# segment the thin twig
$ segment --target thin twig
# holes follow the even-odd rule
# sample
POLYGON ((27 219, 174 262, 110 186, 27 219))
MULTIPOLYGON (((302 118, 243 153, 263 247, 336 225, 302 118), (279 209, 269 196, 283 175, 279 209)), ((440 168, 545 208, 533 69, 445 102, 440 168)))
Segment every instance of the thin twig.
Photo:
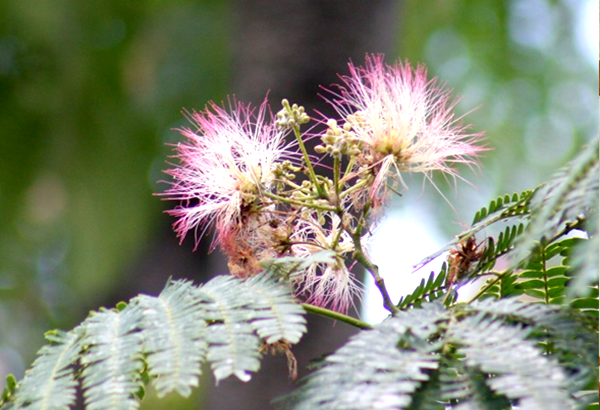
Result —
POLYGON ((378 267, 370 261, 360 247, 360 239, 356 240, 354 237, 355 249, 352 257, 358 262, 370 273, 374 280, 375 284, 382 296, 384 309, 385 308, 394 315, 400 312, 400 309, 392 303, 383 278, 379 274, 378 267))
POLYGON ((299 146, 301 150, 308 170, 309 176, 311 180, 315 186, 319 195, 323 198, 327 198, 327 196, 323 189, 322 185, 318 181, 308 153, 304 144, 300 133, 300 129, 299 125, 293 125, 292 128, 294 134, 298 142, 299 146))
POLYGON ((304 202, 280 196, 267 191, 262 191, 262 195, 278 201, 282 203, 287 203, 287 204, 300 206, 327 211, 333 211, 333 212, 337 211, 337 208, 332 206, 317 204, 310 202, 304 202))
POLYGON ((302 307, 308 312, 343 322, 361 329, 370 329, 373 327, 371 325, 358 319, 352 317, 347 315, 324 308, 305 303, 302 303, 302 307))
POLYGON ((496 274, 496 278, 487 284, 482 287, 467 303, 468 304, 472 303, 480 297, 493 286, 499 281, 507 274, 511 271, 505 271, 503 272, 490 272, 487 274, 496 274))

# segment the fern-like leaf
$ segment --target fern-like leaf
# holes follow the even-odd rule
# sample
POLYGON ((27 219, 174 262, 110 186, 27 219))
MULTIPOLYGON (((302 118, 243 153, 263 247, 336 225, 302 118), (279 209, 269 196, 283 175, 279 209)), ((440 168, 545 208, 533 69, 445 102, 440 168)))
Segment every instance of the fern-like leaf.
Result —
POLYGON ((446 290, 445 284, 447 268, 447 264, 443 263, 440 271, 437 275, 432 271, 427 279, 427 281, 423 278, 414 291, 407 295, 400 298, 397 307, 401 310, 405 310, 411 307, 420 307, 424 302, 435 300, 443 295, 446 290))
POLYGON ((259 275, 244 282, 232 277, 223 276, 214 279, 198 290, 197 294, 202 303, 203 317, 211 322, 208 327, 207 338, 209 344, 208 351, 208 358, 215 376, 218 381, 233 374, 244 382, 250 379, 250 372, 255 372, 260 368, 259 355, 260 338, 264 338, 267 344, 282 341, 296 343, 306 329, 302 308, 293 302, 290 291, 284 284, 278 283, 272 274, 267 273, 259 275))
POLYGON ((54 331, 46 333, 46 338, 52 343, 43 347, 38 353, 38 357, 33 364, 32 368, 28 371, 16 390, 14 398, 14 409, 26 408, 30 410, 56 410, 67 409, 74 403, 77 383, 74 376, 72 366, 76 361, 81 347, 81 327, 70 332, 54 331))
POLYGON ((489 207, 484 207, 476 212, 470 231, 467 231, 467 234, 472 232, 474 233, 491 224, 507 218, 518 217, 529 214, 529 203, 533 193, 530 189, 520 193, 506 194, 490 202, 489 207))
POLYGON ((564 299, 564 295, 567 283, 569 279, 567 275, 570 266, 562 265, 551 266, 550 260, 568 250, 581 239, 577 238, 570 238, 558 241, 546 246, 539 247, 537 252, 533 254, 525 267, 525 270, 515 273, 518 279, 515 288, 520 289, 528 296, 538 299, 544 303, 561 303, 564 299))
POLYGON ((557 305, 546 305, 535 303, 523 303, 514 298, 507 298, 497 301, 486 300, 472 305, 467 308, 482 313, 500 320, 504 320, 511 323, 518 322, 536 332, 550 348, 570 376, 571 390, 576 391, 584 386, 591 380, 597 379, 597 374, 589 372, 596 367, 598 347, 597 328, 594 328, 586 318, 580 315, 574 310, 557 305))
POLYGON ((468 317, 451 327, 449 331, 449 338, 460 346, 458 354, 464 354, 467 365, 496 376, 486 380, 491 389, 513 400, 519 400, 520 407, 527 409, 563 410, 572 408, 574 404, 566 387, 566 376, 558 363, 547 357, 535 347, 534 343, 526 340, 530 332, 526 327, 505 325, 501 322, 490 319, 474 316, 468 317))
POLYGON ((271 344, 281 341, 296 344, 306 330, 306 321, 303 315, 304 311, 301 306, 295 303, 290 303, 291 299, 290 290, 276 281, 272 274, 260 274, 244 282, 243 285, 253 297, 253 301, 250 306, 254 315, 250 325, 267 344, 271 344))
MULTIPOLYGON (((510 402, 506 397, 499 395, 490 388, 486 382, 486 375, 480 369, 476 369, 469 367, 462 357, 460 359, 454 358, 448 358, 448 366, 442 369, 440 378, 441 384, 441 393, 438 399, 443 399, 446 403, 460 401, 459 405, 454 408, 454 410, 465 410, 469 409, 480 410, 502 410, 510 407, 510 402)), ((442 410, 447 410, 445 405, 442 410)))
POLYGON ((202 303, 203 317, 211 322, 207 330, 207 340, 209 344, 207 357, 217 381, 233 375, 243 381, 250 381, 250 372, 255 372, 260 368, 259 353, 260 340, 255 334, 249 322, 253 319, 253 313, 246 308, 252 299, 246 288, 241 286, 236 278, 225 276, 219 276, 209 282, 198 290, 198 297, 202 303))
POLYGON ((245 281, 231 276, 220 276, 199 287, 186 282, 170 282, 158 297, 140 295, 115 309, 95 311, 79 326, 70 332, 49 332, 47 337, 51 344, 42 348, 34 365, 18 385, 11 377, 0 402, 1 409, 68 409, 74 402, 78 378, 81 382, 86 410, 128 410, 137 408, 147 379, 154 384, 160 397, 172 391, 188 397, 192 388, 198 385, 202 362, 207 359, 217 380, 233 375, 244 381, 250 380, 250 372, 258 371, 261 342, 286 350, 290 345, 298 342, 306 329, 303 308, 296 303, 286 282, 270 273, 262 273, 245 281), (82 369, 77 375, 72 371, 78 360, 82 369))
POLYGON ((529 253, 537 242, 547 243, 561 231, 565 229, 565 224, 574 223, 581 217, 597 210, 591 210, 592 205, 597 204, 599 188, 599 140, 597 138, 584 148, 576 158, 555 174, 551 181, 537 190, 531 201, 530 205, 532 214, 529 226, 517 245, 519 251, 514 255, 513 266, 518 266, 529 257, 529 253))
POLYGON ((198 386, 199 376, 201 372, 201 364, 205 357, 207 346, 205 328, 206 324, 202 317, 202 311, 197 300, 193 296, 193 286, 187 282, 170 282, 157 298, 144 295, 139 296, 136 300, 143 313, 143 328, 144 348, 147 358, 148 371, 160 397, 174 390, 185 397, 191 395, 191 388, 198 386))
POLYGON ((309 378, 308 382, 296 395, 295 409, 301 410, 340 409, 407 409, 411 401, 411 396, 421 384, 429 379, 428 373, 438 367, 438 357, 435 346, 426 342, 436 330, 435 322, 445 313, 440 305, 427 304, 422 308, 404 312, 370 330, 364 331, 354 337, 334 354, 327 357, 321 368, 309 378))
POLYGON ((139 405, 139 401, 133 396, 140 388, 139 374, 143 366, 141 359, 142 347, 142 338, 139 330, 142 312, 134 306, 128 305, 125 309, 119 312, 112 310, 106 310, 92 314, 84 323, 85 329, 85 334, 83 342, 86 346, 87 350, 81 358, 81 363, 84 367, 82 374, 85 401, 87 410, 101 410, 105 409, 116 410, 125 410, 136 409, 139 405))
POLYGON ((537 410, 572 410, 590 402, 590 398, 583 398, 581 387, 593 380, 597 348, 596 332, 585 325, 576 311, 555 305, 529 304, 512 299, 498 301, 490 299, 483 302, 446 308, 439 302, 425 303, 419 308, 403 311, 373 329, 361 332, 336 352, 326 358, 321 366, 291 399, 297 410, 347 409, 360 410, 381 409, 444 410, 450 409, 507 410, 518 408, 537 410))

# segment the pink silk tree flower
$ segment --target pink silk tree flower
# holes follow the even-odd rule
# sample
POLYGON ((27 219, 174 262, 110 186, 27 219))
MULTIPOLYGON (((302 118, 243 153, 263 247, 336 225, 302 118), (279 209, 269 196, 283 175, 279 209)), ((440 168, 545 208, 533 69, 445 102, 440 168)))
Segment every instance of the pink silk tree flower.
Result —
POLYGON ((452 111, 459 100, 450 100, 450 92, 436 85, 436 79, 428 80, 425 66, 418 66, 415 70, 407 63, 398 63, 392 66, 385 64, 381 55, 375 56, 367 55, 365 67, 357 67, 349 63, 350 76, 339 76, 343 83, 337 86, 337 91, 331 91, 335 98, 328 100, 345 122, 344 129, 359 142, 360 152, 357 157, 359 177, 370 179, 364 189, 357 191, 375 207, 382 204, 387 194, 388 179, 392 179, 392 185, 406 187, 402 178, 402 172, 420 172, 431 181, 431 171, 440 171, 454 178, 459 176, 453 165, 461 163, 471 166, 477 163, 475 157, 486 148, 476 145, 484 134, 467 132, 468 126, 464 126, 452 111))
POLYGON ((166 212, 178 218, 173 228, 182 242, 190 230, 196 233, 196 247, 200 237, 212 225, 216 229, 211 251, 216 244, 231 243, 231 236, 237 233, 250 215, 258 215, 271 205, 270 201, 262 196, 263 192, 270 189, 275 177, 272 171, 278 161, 289 159, 294 154, 284 139, 284 132, 279 130, 273 122, 266 119, 268 109, 266 101, 257 110, 241 103, 233 103, 230 112, 212 102, 204 111, 191 113, 191 118, 197 129, 184 128, 179 130, 188 141, 175 145, 175 156, 181 164, 165 172, 173 177, 172 187, 162 194, 168 200, 182 201, 180 206, 166 212))
POLYGON ((332 264, 318 263, 312 265, 300 275, 293 278, 296 284, 297 294, 303 296, 307 303, 330 308, 337 311, 344 312, 354 304, 354 298, 361 294, 361 288, 351 271, 347 267, 344 259, 354 251, 354 244, 349 234, 343 230, 340 219, 334 212, 323 216, 322 221, 312 212, 308 212, 297 220, 290 238, 292 245, 292 255, 303 258, 307 258, 325 249, 333 250, 336 255, 332 264))

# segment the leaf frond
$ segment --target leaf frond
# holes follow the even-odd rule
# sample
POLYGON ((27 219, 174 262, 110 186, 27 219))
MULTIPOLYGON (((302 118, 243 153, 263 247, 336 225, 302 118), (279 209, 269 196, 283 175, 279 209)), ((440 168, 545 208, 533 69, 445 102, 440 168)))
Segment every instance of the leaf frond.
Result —
POLYGON ((94 313, 84 322, 85 333, 83 342, 87 348, 80 361, 83 367, 82 378, 86 408, 90 410, 109 409, 136 409, 139 405, 139 401, 133 396, 141 387, 139 376, 143 366, 141 358, 142 348, 142 338, 139 329, 142 315, 141 311, 132 305, 128 305, 125 309, 119 312, 112 310, 105 310, 94 313))
POLYGON ((372 329, 361 332, 323 362, 320 367, 290 399, 294 409, 322 410, 339 408, 356 410, 381 409, 444 410, 450 409, 507 410, 516 408, 547 410, 560 410, 580 408, 589 402, 589 398, 577 397, 583 385, 592 381, 598 345, 593 340, 597 335, 574 310, 555 305, 532 304, 510 299, 498 301, 490 299, 477 303, 446 308, 438 301, 403 311, 372 329))
POLYGON ((435 323, 446 314, 440 305, 427 304, 421 308, 403 312, 370 330, 362 331, 332 355, 328 356, 320 368, 310 377, 305 385, 291 398, 297 410, 308 409, 312 410, 329 409, 407 409, 411 402, 411 396, 421 384, 429 380, 429 373, 438 367, 439 356, 436 351, 439 346, 429 344, 427 340, 437 331, 435 323))
POLYGON ((599 140, 595 139, 586 147, 566 166, 557 172, 550 181, 542 186, 536 191, 531 200, 531 214, 530 223, 517 245, 518 251, 514 254, 513 266, 518 266, 527 259, 531 250, 537 242, 545 244, 562 230, 566 224, 573 223, 591 212, 597 212, 599 185, 599 140))
POLYGON ((483 227, 488 226, 492 223, 505 219, 513 217, 517 217, 529 214, 529 204, 534 191, 527 190, 520 193, 506 194, 491 201, 487 207, 482 207, 475 215, 471 227, 472 230, 479 230, 483 227))
POLYGON ((464 354, 467 366, 495 376, 486 378, 486 384, 493 390, 511 400, 517 400, 522 408, 531 409, 564 410, 572 408, 574 404, 565 386, 567 377, 558 363, 544 355, 535 344, 527 339, 531 332, 527 327, 511 325, 506 327, 502 322, 476 316, 470 316, 451 327, 448 335, 451 340, 459 345, 458 354, 464 354))
POLYGON ((293 344, 298 343, 302 335, 306 330, 306 321, 303 315, 304 311, 301 306, 295 303, 289 303, 292 299, 290 290, 276 281, 274 275, 263 273, 242 282, 254 299, 250 306, 254 315, 251 324, 256 333, 268 344, 272 344, 281 341, 289 342, 293 344))
POLYGON ((157 391, 158 397, 162 397, 173 390, 185 397, 191 395, 191 388, 198 386, 199 378, 201 371, 201 364, 205 357, 207 348, 206 335, 206 324, 202 316, 202 311, 197 300, 193 296, 194 287, 188 282, 170 282, 157 298, 140 294, 135 300, 143 312, 143 322, 142 331, 149 375, 157 391))
POLYGON ((507 298, 498 301, 486 300, 470 305, 468 309, 483 313, 498 320, 504 320, 513 323, 517 322, 535 331, 535 335, 543 344, 547 353, 552 353, 556 359, 560 361, 570 379, 571 390, 576 391, 593 379, 597 379, 597 373, 589 371, 597 366, 598 341, 597 334, 597 322, 591 322, 577 310, 559 305, 546 305, 538 303, 526 303, 520 302, 515 298, 507 298))
POLYGON ((14 407, 39 410, 52 409, 67 409, 74 403, 77 384, 72 366, 77 360, 81 347, 81 326, 69 332, 57 331, 47 332, 46 339, 51 343, 41 348, 30 370, 26 372, 24 379, 20 382, 14 394, 14 407))
POLYGON ((440 271, 437 275, 432 271, 426 281, 424 278, 411 294, 401 297, 397 305, 400 310, 405 310, 412 307, 420 307, 425 301, 434 301, 443 295, 446 290, 445 284, 446 280, 447 264, 443 263, 440 271))
POLYGON ((86 409, 99 410, 137 409, 143 392, 145 382, 153 382, 160 398, 173 390, 186 397, 198 385, 202 362, 208 360, 218 381, 233 374, 244 381, 250 380, 250 373, 258 370, 261 343, 285 342, 285 347, 298 342, 306 330, 303 308, 296 303, 287 284, 269 272, 244 280, 229 276, 216 277, 201 287, 185 281, 170 282, 158 297, 139 295, 127 303, 119 303, 116 309, 103 309, 90 315, 81 325, 69 332, 50 332, 47 336, 50 344, 42 348, 32 368, 21 382, 7 389, 0 404, 1 409, 67 409, 74 404, 77 385, 80 380, 86 409), (75 373, 73 369, 78 361, 82 371, 75 373))

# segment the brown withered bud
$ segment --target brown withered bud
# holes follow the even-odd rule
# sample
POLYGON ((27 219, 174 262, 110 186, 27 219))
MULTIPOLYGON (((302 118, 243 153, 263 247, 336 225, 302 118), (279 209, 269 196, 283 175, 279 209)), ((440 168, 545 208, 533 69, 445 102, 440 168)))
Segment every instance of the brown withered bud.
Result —
POLYGON ((478 245, 474 236, 472 236, 467 239, 458 243, 456 248, 450 249, 447 259, 448 267, 446 281, 446 287, 448 288, 455 284, 457 280, 469 272, 472 263, 479 261, 483 253, 483 249, 480 250, 478 245))

